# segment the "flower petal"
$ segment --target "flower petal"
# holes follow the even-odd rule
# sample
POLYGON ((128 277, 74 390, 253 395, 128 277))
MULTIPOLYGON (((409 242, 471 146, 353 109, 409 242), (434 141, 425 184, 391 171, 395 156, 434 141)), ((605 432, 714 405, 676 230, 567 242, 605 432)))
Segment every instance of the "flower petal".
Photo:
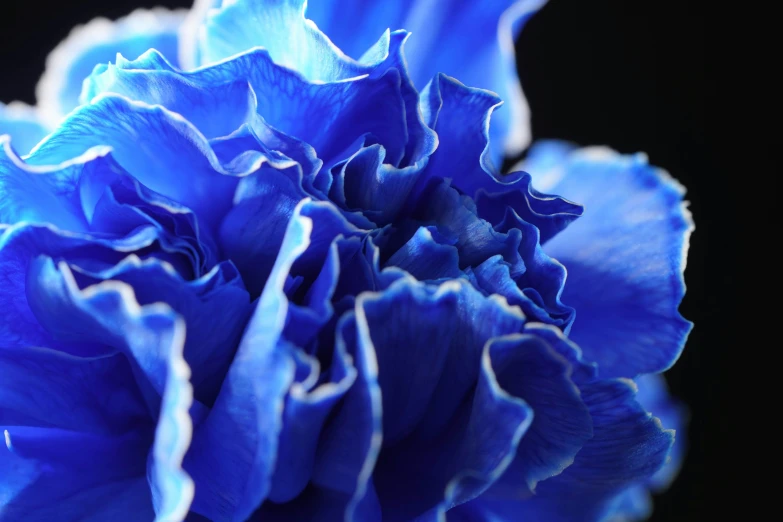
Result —
POLYGON ((660 419, 663 426, 674 431, 676 435, 674 443, 667 462, 649 481, 649 485, 654 492, 661 492, 668 488, 675 479, 681 468, 687 449, 687 438, 686 430, 689 414, 686 406, 669 393, 666 381, 662 375, 649 374, 637 377, 635 381, 638 387, 637 399, 644 408, 660 419))
POLYGON ((506 497, 522 498, 532 495, 538 483, 560 473, 574 462, 574 458, 593 434, 591 418, 587 407, 580 396, 580 391, 572 379, 573 375, 582 376, 587 369, 580 364, 578 349, 567 341, 556 329, 542 325, 527 324, 524 334, 490 341, 489 346, 500 385, 509 394, 523 399, 533 412, 534 417, 531 425, 520 442, 513 461, 485 495, 489 498, 506 497))
POLYGON ((574 463, 559 475, 539 483, 535 496, 524 501, 514 498, 500 500, 481 498, 473 501, 476 505, 466 509, 489 513, 496 517, 477 520, 513 520, 526 519, 559 522, 574 521, 596 522, 609 519, 616 514, 624 491, 630 485, 649 478, 664 464, 673 441, 673 432, 662 429, 658 419, 651 417, 634 399, 635 387, 631 381, 611 380, 581 385, 582 397, 593 419, 594 435, 577 455, 574 463))
POLYGON ((100 145, 112 147, 112 157, 128 172, 144 185, 190 208, 209 224, 228 210, 238 178, 257 169, 258 162, 242 165, 234 171, 227 171, 222 168, 203 135, 184 119, 160 106, 151 106, 116 95, 103 95, 70 114, 66 120, 25 158, 30 165, 56 164, 78 156, 93 146, 100 145), (179 173, 187 169, 189 177, 184 183, 179 173))
POLYGON ((215 521, 247 519, 269 495, 279 447, 279 437, 283 428, 283 410, 286 395, 295 378, 296 362, 279 344, 285 323, 288 302, 284 292, 286 278, 294 261, 309 245, 312 220, 299 215, 298 208, 291 219, 288 230, 268 282, 257 304, 213 408, 196 430, 192 446, 186 458, 185 467, 194 478, 199 494, 193 506, 194 511, 215 521))
POLYGON ((116 166, 110 156, 108 147, 96 147, 88 150, 80 156, 57 165, 41 167, 25 164, 11 148, 9 137, 4 135, 0 140, 0 211, 0 222, 10 224, 24 221, 42 224, 50 223, 62 229, 77 232, 85 232, 89 227, 83 208, 80 187, 83 181, 88 184, 90 178, 103 178, 118 175, 116 166))
POLYGON ((468 87, 440 73, 429 83, 420 96, 420 107, 428 124, 439 133, 439 145, 424 171, 420 184, 433 177, 452 177, 454 186, 464 193, 476 199, 479 215, 494 225, 500 223, 509 209, 540 230, 542 244, 582 214, 582 207, 559 197, 540 193, 531 186, 530 177, 523 172, 515 172, 501 176, 497 163, 491 158, 489 134, 490 119, 501 100, 493 93, 480 89, 468 87))
POLYGON ((79 105, 83 80, 89 76, 96 64, 105 63, 115 59, 117 53, 134 58, 151 48, 157 49, 172 60, 177 58, 177 31, 185 16, 185 10, 170 11, 162 8, 149 10, 139 9, 126 16, 115 21, 99 18, 94 19, 85 25, 74 28, 66 39, 57 46, 47 57, 46 70, 36 86, 36 95, 42 118, 49 125, 57 125, 62 117, 79 105))
POLYGON ((88 334, 85 329, 83 342, 105 344, 124 351, 131 362, 138 385, 154 417, 159 417, 154 443, 149 456, 148 478, 152 491, 152 502, 160 520, 182 520, 187 513, 193 494, 193 483, 180 466, 191 437, 191 421, 188 411, 192 402, 192 389, 189 382, 189 369, 182 355, 185 333, 185 324, 167 305, 160 303, 144 306, 139 305, 130 286, 118 281, 107 281, 82 289, 76 287, 67 265, 62 262, 56 269, 51 259, 37 258, 32 267, 34 272, 51 272, 58 270, 65 277, 74 305, 78 306, 85 318, 89 318, 93 327, 88 334), (142 374, 135 373, 138 367, 142 370, 142 374))
MULTIPOLYGON (((470 419, 487 421, 494 416, 487 413, 495 407, 505 411, 506 407, 480 391, 475 391, 480 372, 482 347, 491 337, 521 330, 525 320, 519 310, 506 307, 496 298, 487 299, 461 280, 450 281, 437 288, 427 287, 408 277, 393 284, 385 292, 361 295, 356 304, 359 331, 367 331, 378 359, 379 381, 383 394, 384 448, 374 475, 374 480, 386 518, 393 520, 414 516, 430 510, 443 500, 450 482, 462 472, 480 465, 476 460, 487 445, 497 444, 513 454, 515 425, 511 420, 506 425, 510 431, 496 429, 498 440, 485 441, 468 428, 470 419), (469 397, 483 397, 471 407, 469 397)), ((510 407, 515 413, 499 415, 505 421, 520 414, 519 423, 523 423, 526 413, 516 407, 510 407)), ((474 494, 487 484, 477 482, 465 487, 474 494)), ((460 495, 472 494, 461 490, 460 495)))
MULTIPOLYGON (((72 267, 81 284, 95 284, 107 280, 120 281, 132 287, 140 306, 164 301, 184 320, 188 328, 188 334, 184 349, 184 355, 192 374, 190 381, 194 389, 196 399, 208 406, 213 403, 232 358, 251 311, 249 296, 235 267, 229 262, 221 262, 208 273, 194 281, 184 281, 168 263, 152 258, 144 260, 132 254, 110 269, 94 272, 72 267)), ((44 289, 28 289, 28 300, 34 309, 45 308, 35 301, 40 298, 47 298, 36 294, 44 289)))
POLYGON ((206 88, 198 83, 191 81, 162 55, 153 49, 132 60, 127 60, 118 54, 115 64, 98 64, 84 83, 83 96, 87 103, 103 93, 112 93, 151 105, 159 105, 182 116, 191 123, 208 139, 227 136, 251 119, 256 110, 257 101, 252 88, 247 81, 239 78, 206 88))
POLYGON ((689 235, 693 228, 690 215, 682 201, 684 189, 666 174, 648 165, 642 156, 623 156, 605 149, 582 149, 560 159, 560 180, 552 190, 585 204, 586 210, 582 217, 545 245, 546 252, 565 265, 569 276, 561 299, 577 310, 578 317, 569 335, 584 351, 586 358, 599 363, 601 375, 605 377, 621 376, 632 377, 642 373, 658 372, 670 367, 678 358, 692 325, 681 317, 677 309, 685 290, 683 278, 689 235))
POLYGON ((37 110, 21 102, 12 102, 7 105, 0 102, 0 136, 6 134, 11 135, 13 146, 20 154, 26 154, 40 141, 45 137, 48 132, 47 128, 41 121, 37 110))
POLYGON ((123 355, 117 353, 96 357, 77 357, 49 348, 21 347, 8 347, 4 344, 0 352, 0 373, 4 385, 0 389, 0 426, 49 427, 104 436, 119 435, 148 424, 151 431, 153 421, 135 381, 131 366, 123 355))
MULTIPOLYGON (((406 165, 416 163, 432 152, 437 142, 433 132, 425 126, 418 112, 416 93, 406 76, 400 52, 407 33, 402 32, 389 35, 389 55, 364 75, 343 81, 327 82, 311 82, 297 72, 275 63, 266 48, 254 48, 229 60, 187 72, 176 71, 156 54, 151 53, 134 62, 120 61, 114 66, 100 66, 86 89, 93 95, 104 89, 115 91, 130 89, 137 97, 149 97, 181 109, 184 105, 166 94, 185 82, 193 87, 187 90, 196 94, 200 90, 219 93, 229 85, 239 82, 248 82, 256 96, 257 111, 271 127, 279 131, 310 144, 327 163, 349 147, 359 136, 370 134, 387 149, 386 161, 395 166, 405 160, 406 165), (166 86, 161 95, 149 89, 153 84, 159 89, 166 86)), ((225 119, 220 105, 207 105, 205 112, 213 111, 215 118, 225 119)))
MULTIPOLYGON (((239 0, 231 2, 225 2, 218 8, 206 14, 203 27, 199 31, 197 55, 202 59, 201 64, 215 63, 253 48, 260 47, 266 48, 275 63, 296 71, 309 80, 330 81, 352 78, 366 74, 372 68, 345 55, 310 21, 304 18, 306 0, 239 0)), ((382 35, 382 30, 375 37, 382 35)))
POLYGON ((420 89, 436 74, 440 72, 456 77, 468 85, 486 89, 499 94, 510 106, 497 112, 491 128, 493 161, 499 162, 504 154, 515 155, 522 151, 530 142, 529 108, 519 85, 514 54, 514 41, 526 22, 544 2, 540 0, 493 0, 485 2, 462 2, 454 0, 435 3, 424 0, 403 0, 391 2, 340 1, 327 0, 308 3, 307 14, 349 56, 360 57, 384 29, 408 29, 412 34, 407 52, 411 78, 420 89), (352 23, 345 23, 349 12, 352 23))

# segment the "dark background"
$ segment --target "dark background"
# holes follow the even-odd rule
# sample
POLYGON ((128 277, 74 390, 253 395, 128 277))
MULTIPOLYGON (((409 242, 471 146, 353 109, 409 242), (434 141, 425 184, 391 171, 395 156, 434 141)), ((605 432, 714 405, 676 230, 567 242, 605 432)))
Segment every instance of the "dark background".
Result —
MULTIPOLYGON (((697 231, 692 235, 686 277, 688 291, 681 308, 683 315, 696 323, 681 361, 667 374, 673 393, 689 405, 692 415, 689 433, 689 453, 681 474, 671 489, 656 499, 654 521, 689 522, 718 519, 735 520, 730 463, 737 427, 729 405, 733 399, 729 384, 729 351, 733 346, 733 318, 728 307, 734 274, 727 237, 732 235, 718 213, 733 197, 720 172, 717 147, 712 139, 721 127, 717 89, 716 50, 707 37, 707 3, 693 0, 630 1, 626 0, 553 0, 531 20, 518 42, 518 64, 522 83, 532 109, 534 138, 563 138, 584 145, 608 145, 622 152, 647 152, 651 162, 667 170, 687 187, 697 231)), ((0 28, 0 100, 34 102, 34 87, 44 67, 45 56, 76 25, 99 15, 115 19, 138 7, 188 7, 192 0, 84 0, 46 4, 32 0, 3 6, 0 28)))

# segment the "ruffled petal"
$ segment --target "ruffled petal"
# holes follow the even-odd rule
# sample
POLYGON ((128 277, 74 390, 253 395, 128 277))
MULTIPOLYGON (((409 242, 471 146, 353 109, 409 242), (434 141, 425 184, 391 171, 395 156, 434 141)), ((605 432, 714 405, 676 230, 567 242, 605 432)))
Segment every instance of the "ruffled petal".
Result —
POLYGON ((217 138, 230 135, 251 119, 256 110, 257 103, 255 94, 248 81, 241 78, 227 78, 225 83, 207 86, 189 80, 187 76, 179 73, 178 69, 156 50, 149 50, 134 60, 128 60, 118 55, 115 63, 98 64, 84 83, 83 96, 87 102, 104 93, 112 93, 151 105, 161 105, 170 111, 181 115, 192 124, 208 139, 217 138))
POLYGON ((439 146, 431 158, 422 176, 420 184, 434 177, 451 178, 454 186, 464 193, 475 198, 480 216, 495 225, 500 223, 510 209, 522 219, 540 229, 542 243, 560 231, 582 214, 581 206, 555 196, 540 193, 531 186, 530 177, 523 172, 514 172, 504 175, 500 174, 497 162, 491 157, 489 136, 490 118, 501 102, 495 94, 485 90, 469 87, 452 78, 439 73, 420 94, 420 106, 426 122, 439 134, 439 146))
MULTIPOLYGON (((31 307, 27 297, 31 271, 36 267, 40 270, 45 264, 38 256, 60 259, 77 259, 95 266, 108 267, 120 262, 129 252, 142 251, 154 245, 158 237, 152 227, 141 228, 133 234, 118 240, 95 239, 88 236, 64 233, 50 226, 22 224, 12 226, 0 226, 0 263, 3 267, 0 277, 3 284, 0 293, 0 304, 4 311, 0 327, 0 339, 5 347, 32 346, 45 346, 76 355, 104 355, 111 352, 112 343, 104 344, 86 341, 96 337, 91 317, 85 321, 74 318, 82 315, 78 307, 59 310, 56 315, 46 308, 40 318, 31 307), (42 319, 58 321, 66 325, 76 333, 76 337, 85 336, 80 342, 73 343, 68 340, 56 340, 52 333, 42 326, 42 319), (77 316, 68 315, 69 310, 77 316)), ((54 279, 57 283, 47 287, 47 291, 42 294, 52 299, 61 299, 68 303, 75 285, 67 286, 59 271, 54 279)))
POLYGON ((383 507, 384 519, 406 520, 437 508, 440 503, 458 503, 478 494, 488 485, 506 455, 512 456, 516 443, 530 420, 527 407, 498 397, 488 381, 480 384, 482 350, 486 341, 495 336, 521 331, 525 321, 519 310, 505 306, 502 300, 484 297, 467 284, 458 280, 448 282, 437 288, 424 286, 409 277, 392 284, 384 293, 360 295, 356 305, 359 329, 367 331, 378 359, 379 381, 383 394, 384 447, 374 475, 375 486, 383 507), (500 423, 497 429, 484 434, 476 428, 494 418, 500 423), (488 477, 469 479, 462 474, 472 472, 488 477), (488 446, 496 449, 489 453, 497 460, 485 460, 488 446), (409 365, 415 358, 417 365, 409 365))
MULTIPOLYGON (((257 112, 276 130, 306 142, 316 149, 320 158, 331 164, 341 158, 335 158, 360 136, 368 135, 386 148, 386 161, 397 167, 418 164, 435 149, 437 141, 435 135, 423 122, 417 107, 417 94, 407 77, 401 49, 408 33, 396 32, 386 36, 387 50, 379 61, 359 76, 339 81, 312 82, 297 72, 277 64, 267 49, 253 48, 229 60, 187 72, 178 71, 156 53, 151 52, 135 61, 119 60, 112 66, 98 66, 86 85, 85 92, 92 96, 102 92, 126 92, 133 98, 147 99, 201 119, 207 114, 218 121, 225 121, 224 108, 214 101, 227 96, 231 86, 240 92, 243 83, 249 84, 256 96, 257 112), (201 99, 207 104, 203 107, 191 107, 169 94, 184 85, 185 98, 201 99)), ((240 95, 237 102, 242 106, 243 101, 240 95)), ((244 110, 235 116, 245 115, 244 110)))
POLYGON ((569 276, 561 299, 577 310, 578 317, 569 335, 584 351, 586 357, 599 363, 601 375, 605 377, 620 376, 633 377, 639 374, 661 371, 671 366, 678 358, 692 325, 681 317, 677 309, 685 291, 683 276, 686 261, 688 240, 693 224, 682 198, 685 190, 665 173, 649 166, 643 156, 623 156, 605 149, 584 149, 561 157, 553 172, 536 174, 559 180, 551 189, 585 205, 585 215, 545 245, 546 252, 565 265, 569 276))
POLYGON ((50 126, 57 125, 62 117, 86 100, 80 100, 83 80, 89 76, 96 64, 106 63, 115 59, 117 53, 134 58, 151 48, 157 49, 171 60, 177 59, 177 32, 187 12, 183 10, 170 11, 162 8, 149 10, 139 9, 126 16, 115 21, 99 18, 94 19, 85 25, 74 28, 66 39, 57 46, 47 57, 46 69, 36 88, 37 100, 42 119, 50 126))
POLYGON ((7 105, 0 102, 0 136, 7 134, 11 136, 14 149, 21 154, 26 154, 40 141, 48 134, 48 129, 41 120, 37 110, 21 102, 13 102, 7 105))
POLYGON ((186 458, 185 467, 194 478, 199 494, 193 506, 194 511, 215 521, 246 520, 269 495, 279 449, 279 439, 284 423, 283 412, 286 395, 296 377, 296 362, 289 351, 280 342, 285 323, 288 302, 284 292, 285 281, 294 261, 309 245, 312 220, 299 216, 298 211, 291 219, 287 234, 265 289, 258 302, 213 408, 196 430, 192 446, 186 458))
MULTIPOLYGON (((160 520, 183 520, 193 497, 193 483, 180 466, 191 437, 191 420, 188 412, 192 402, 192 388, 189 382, 190 371, 182 354, 185 336, 185 323, 163 302, 140 307, 131 287, 119 281, 107 281, 79 290, 67 265, 61 262, 57 268, 49 258, 37 258, 31 268, 33 273, 51 276, 56 270, 63 276, 73 304, 82 314, 82 342, 108 345, 123 351, 129 359, 140 391, 153 418, 159 417, 153 444, 149 432, 144 442, 132 437, 133 447, 146 450, 139 455, 127 452, 125 442, 119 447, 111 440, 86 440, 83 436, 65 431, 47 433, 47 427, 38 432, 28 432, 33 438, 26 442, 23 431, 21 448, 30 447, 29 459, 42 461, 44 471, 85 464, 82 460, 73 461, 72 448, 81 445, 99 448, 120 461, 108 466, 112 473, 143 473, 145 469, 144 454, 152 442, 146 467, 152 494, 152 503, 160 520), (63 446, 62 453, 57 453, 60 442, 63 446), (132 466, 122 459, 128 459, 136 465, 132 466)), ((92 485, 107 494, 117 494, 117 489, 105 484, 106 480, 92 485)), ((100 481, 104 476, 95 469, 83 473, 86 478, 100 481)), ((67 489, 73 482, 59 476, 56 480, 67 489)), ((127 509, 129 500, 121 495, 118 502, 127 509)), ((98 457, 93 464, 105 465, 107 458, 98 457)), ((8 428, 11 444, 13 450, 13 428, 8 428)), ((122 374, 112 374, 111 379, 119 379, 122 374)), ((143 509, 143 502, 135 509, 143 509)), ((66 496, 77 493, 71 490, 66 496)))
POLYGON ((631 485, 649 478, 664 464, 673 441, 673 433, 662 428, 659 420, 649 415, 634 399, 635 386, 630 380, 596 381, 581 385, 582 397, 592 416, 594 435, 577 455, 572 465, 559 475, 539 483, 534 497, 521 502, 517 499, 491 499, 483 497, 473 501, 476 505, 464 509, 488 515, 481 520, 545 520, 555 522, 579 520, 589 522, 611 519, 622 505, 624 491, 631 485))
MULTIPOLYGON (((206 405, 212 404, 233 357, 235 348, 244 329, 251 310, 249 296, 235 267, 229 262, 222 262, 202 277, 191 281, 184 281, 169 263, 153 258, 142 260, 134 253, 112 268, 100 271, 83 270, 76 266, 72 268, 81 285, 91 285, 107 280, 120 281, 133 288, 138 302, 141 306, 163 301, 182 317, 188 327, 188 334, 184 349, 184 356, 191 369, 191 382, 197 399, 206 405)), ((33 309, 41 310, 46 308, 62 310, 45 291, 51 288, 51 284, 28 289, 28 301, 33 309)))
POLYGON ((228 210, 239 177, 255 171, 262 162, 254 158, 225 170, 220 164, 203 135, 182 117, 159 106, 152 106, 116 95, 103 95, 75 111, 51 134, 35 148, 25 160, 32 165, 45 165, 56 164, 78 156, 95 145, 112 147, 112 157, 128 172, 146 186, 192 209, 207 223, 213 223, 228 210), (187 171, 189 179, 183 180, 179 173, 187 171))
POLYGON ((148 426, 151 433, 154 421, 149 415, 142 395, 135 382, 131 366, 123 355, 117 353, 96 357, 76 357, 50 348, 18 347, 9 348, 4 346, 0 353, 0 373, 3 379, 3 386, 0 390, 0 426, 52 427, 75 433, 79 432, 104 436, 119 435, 148 426))
POLYGON ((0 219, 0 223, 11 224, 19 222, 29 222, 43 224, 49 223, 62 229, 77 232, 85 232, 90 228, 83 210, 80 186, 83 179, 89 184, 88 178, 103 178, 113 173, 113 162, 109 156, 110 149, 106 147, 96 147, 88 150, 81 155, 58 165, 39 167, 27 164, 20 159, 12 149, 7 135, 0 138, 0 219))
POLYGON ((462 2, 455 0, 436 3, 420 0, 403 0, 395 2, 333 1, 309 2, 306 14, 349 56, 360 57, 385 29, 406 29, 412 32, 407 54, 411 77, 417 87, 421 88, 437 73, 441 72, 458 78, 466 84, 496 92, 508 105, 496 113, 491 128, 493 161, 499 163, 504 154, 515 155, 522 151, 530 142, 529 108, 519 85, 514 54, 514 41, 528 19, 545 3, 541 0, 493 0, 486 2, 462 2), (346 23, 347 16, 355 23, 346 23))
POLYGON ((497 358, 505 363, 503 371, 497 370, 499 383, 508 394, 524 399, 534 414, 532 424, 520 442, 513 460, 503 474, 484 495, 488 498, 523 498, 531 496, 539 482, 561 473, 573 463, 576 455, 593 435, 593 422, 575 381, 591 373, 590 369, 580 361, 580 354, 577 348, 566 340, 556 328, 528 323, 523 334, 490 341, 491 354, 497 352, 497 358))

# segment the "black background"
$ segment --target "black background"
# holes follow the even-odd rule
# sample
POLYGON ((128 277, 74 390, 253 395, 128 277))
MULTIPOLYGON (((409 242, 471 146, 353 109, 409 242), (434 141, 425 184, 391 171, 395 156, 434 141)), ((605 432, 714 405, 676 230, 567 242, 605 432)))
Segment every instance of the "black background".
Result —
MULTIPOLYGON (((728 467, 735 427, 727 406, 733 399, 729 387, 729 352, 733 341, 732 317, 726 305, 735 272, 726 251, 727 224, 720 219, 719 209, 733 197, 720 174, 718 149, 712 139, 720 124, 716 120, 717 80, 713 64, 717 62, 713 46, 707 39, 706 2, 683 0, 634 1, 624 0, 553 0, 529 22, 518 43, 518 64, 522 83, 532 109, 534 138, 563 138, 584 145, 608 145, 622 152, 647 152, 652 163, 664 168, 686 186, 697 229, 692 237, 686 273, 688 292, 681 308, 683 315, 696 323, 681 361, 667 375, 673 392, 690 406, 692 416, 689 433, 689 453, 681 474, 670 491, 656 498, 655 521, 689 522, 721 518, 734 519, 728 467)), ((137 7, 189 7, 190 0, 83 0, 48 4, 32 1, 4 5, 0 23, 0 100, 34 102, 34 86, 43 69, 47 53, 68 34, 71 27, 97 16, 117 18, 137 7)))

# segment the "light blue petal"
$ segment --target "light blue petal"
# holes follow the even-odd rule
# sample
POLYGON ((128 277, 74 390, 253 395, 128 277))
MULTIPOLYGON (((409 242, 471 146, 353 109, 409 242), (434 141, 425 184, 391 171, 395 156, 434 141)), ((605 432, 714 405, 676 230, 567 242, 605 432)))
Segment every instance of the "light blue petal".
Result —
POLYGON ((112 93, 152 105, 160 105, 172 112, 179 114, 191 123, 207 138, 211 139, 229 135, 249 120, 256 110, 256 98, 251 86, 241 77, 222 84, 205 87, 183 75, 164 56, 151 49, 131 62, 118 55, 115 64, 110 63, 98 65, 84 83, 83 97, 87 102, 104 93, 112 93))
POLYGON ((684 189, 665 173, 648 165, 644 156, 624 156, 605 149, 579 150, 563 157, 554 172, 537 174, 561 179, 550 189, 585 205, 584 215, 545 245, 546 252, 565 265, 568 275, 562 300, 577 310, 577 318, 569 335, 584 351, 586 358, 599 363, 601 376, 634 376, 638 374, 661 371, 671 366, 678 358, 692 325, 681 317, 677 309, 685 291, 683 279, 689 236, 693 226, 690 214, 682 200, 684 189))
POLYGON ((8 136, 2 136, 0 140, 0 223, 14 224, 21 221, 43 224, 49 223, 62 229, 77 232, 85 232, 89 227, 83 210, 80 186, 82 182, 89 183, 88 179, 117 175, 113 161, 108 155, 110 151, 107 147, 96 147, 85 152, 80 156, 58 165, 39 167, 27 164, 20 159, 11 148, 8 136))
POLYGON ((116 95, 103 95, 70 114, 57 130, 40 143, 25 160, 32 165, 56 164, 77 157, 93 146, 111 146, 113 158, 128 172, 144 185, 192 209, 207 223, 212 223, 229 209, 238 176, 243 176, 257 169, 260 162, 242 165, 236 170, 223 169, 203 135, 184 119, 160 106, 152 106, 116 95), (180 174, 187 170, 188 176, 185 181, 180 174))
MULTIPOLYGON (((331 43, 327 37, 311 22, 304 18, 305 0, 242 0, 234 2, 224 2, 221 7, 207 14, 198 37, 198 52, 203 64, 218 62, 256 47, 262 47, 268 50, 275 63, 296 71, 309 80, 332 81, 357 77, 367 73, 372 68, 345 55, 331 43)), ((376 36, 376 40, 383 34, 381 30, 376 36)))
POLYGON ((7 105, 0 101, 0 136, 7 134, 11 136, 14 149, 20 154, 26 154, 42 139, 48 134, 48 129, 41 121, 37 110, 20 102, 13 102, 7 105))
POLYGON ((288 230, 268 282, 257 304, 213 408, 196 430, 191 448, 187 455, 185 467, 194 479, 199 493, 193 506, 194 511, 215 521, 245 521, 269 495, 279 447, 279 439, 283 426, 283 409, 288 391, 295 379, 296 364, 292 356, 279 345, 285 322, 288 302, 284 292, 285 282, 294 260, 309 246, 312 221, 298 214, 298 209, 290 221, 288 230))
POLYGON ((151 48, 157 49, 171 60, 177 59, 177 31, 185 16, 185 10, 173 11, 160 8, 149 10, 139 9, 126 16, 115 21, 99 18, 94 19, 85 25, 74 28, 66 39, 57 46, 47 57, 46 69, 36 88, 38 106, 44 121, 51 126, 57 125, 63 116, 79 105, 83 80, 89 76, 96 64, 106 63, 115 59, 117 53, 134 58, 151 48))

